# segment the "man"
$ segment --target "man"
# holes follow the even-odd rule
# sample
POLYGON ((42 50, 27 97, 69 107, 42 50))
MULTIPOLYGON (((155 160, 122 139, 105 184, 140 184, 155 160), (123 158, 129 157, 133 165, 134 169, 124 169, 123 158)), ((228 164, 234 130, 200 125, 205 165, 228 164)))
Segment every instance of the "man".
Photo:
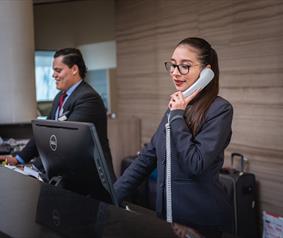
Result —
MULTIPOLYGON (((81 53, 78 49, 72 48, 66 48, 57 51, 54 55, 53 66, 53 77, 56 82, 56 88, 61 91, 56 96, 52 104, 52 108, 48 118, 52 120, 90 122, 94 123, 104 152, 111 175, 114 179, 114 173, 112 163, 111 154, 107 137, 107 117, 105 108, 102 100, 98 93, 88 84, 83 79, 86 77, 87 69, 81 53)), ((29 162, 33 158, 38 156, 38 152, 33 138, 32 137, 23 150, 15 156, 1 156, 0 161, 6 160, 7 163, 11 165, 22 164, 29 162)))

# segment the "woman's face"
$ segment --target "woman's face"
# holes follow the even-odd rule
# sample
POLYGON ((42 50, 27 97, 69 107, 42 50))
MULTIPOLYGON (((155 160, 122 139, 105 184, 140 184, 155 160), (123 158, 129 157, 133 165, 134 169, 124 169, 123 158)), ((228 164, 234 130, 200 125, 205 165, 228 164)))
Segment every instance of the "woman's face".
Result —
POLYGON ((196 82, 198 78, 202 68, 202 66, 199 60, 197 59, 199 58, 198 54, 198 50, 190 46, 186 45, 179 45, 174 51, 171 58, 171 63, 173 64, 180 65, 189 66, 189 70, 187 74, 183 75, 180 73, 177 67, 174 68, 174 71, 171 71, 170 75, 173 82, 177 91, 184 91, 188 88, 195 82, 196 82))

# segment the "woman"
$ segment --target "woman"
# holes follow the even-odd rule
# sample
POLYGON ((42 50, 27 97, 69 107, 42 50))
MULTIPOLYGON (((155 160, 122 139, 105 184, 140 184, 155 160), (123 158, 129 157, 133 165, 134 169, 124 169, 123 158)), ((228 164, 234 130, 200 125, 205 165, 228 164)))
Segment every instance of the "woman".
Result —
POLYGON ((232 206, 219 180, 219 171, 223 165, 224 155, 224 150, 229 144, 232 133, 231 129, 233 109, 229 102, 218 96, 219 86, 219 71, 217 54, 206 40, 199 38, 186 38, 177 45, 171 57, 171 61, 164 64, 169 73, 177 91, 171 95, 167 110, 157 130, 153 136, 150 143, 142 150, 139 156, 116 182, 115 187, 119 201, 121 201, 141 183, 152 171, 156 166, 158 171, 156 209, 157 215, 173 223, 178 223, 195 228, 207 237, 220 237, 222 229, 231 227, 232 219, 232 206), (210 68, 214 73, 214 77, 206 87, 201 90, 195 91, 192 95, 185 98, 182 93, 198 80, 201 71, 206 68, 210 68))

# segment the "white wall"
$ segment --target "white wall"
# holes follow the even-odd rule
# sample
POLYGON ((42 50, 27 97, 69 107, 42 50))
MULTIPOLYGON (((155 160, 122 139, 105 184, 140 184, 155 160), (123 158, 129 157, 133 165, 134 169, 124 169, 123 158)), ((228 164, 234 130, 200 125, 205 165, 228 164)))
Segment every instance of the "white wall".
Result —
POLYGON ((105 69, 112 68, 116 68, 117 64, 116 59, 116 42, 114 41, 109 41, 105 42, 97 43, 82 45, 78 47, 81 51, 85 60, 85 62, 89 70, 105 69))

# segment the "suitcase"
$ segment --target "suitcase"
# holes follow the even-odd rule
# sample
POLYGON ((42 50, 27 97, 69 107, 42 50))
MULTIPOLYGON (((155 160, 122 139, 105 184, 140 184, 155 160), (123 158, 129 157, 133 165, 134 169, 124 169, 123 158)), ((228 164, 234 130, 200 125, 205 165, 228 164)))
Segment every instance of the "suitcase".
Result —
POLYGON ((238 237, 245 238, 257 238, 258 236, 257 222, 256 201, 256 185, 255 174, 244 172, 244 166, 247 160, 242 154, 238 153, 231 153, 231 168, 223 168, 220 173, 220 180, 223 185, 228 193, 231 200, 233 204, 234 216, 234 221, 232 229, 232 233, 238 237), (234 163, 237 158, 240 163, 240 170, 234 169, 234 163))

